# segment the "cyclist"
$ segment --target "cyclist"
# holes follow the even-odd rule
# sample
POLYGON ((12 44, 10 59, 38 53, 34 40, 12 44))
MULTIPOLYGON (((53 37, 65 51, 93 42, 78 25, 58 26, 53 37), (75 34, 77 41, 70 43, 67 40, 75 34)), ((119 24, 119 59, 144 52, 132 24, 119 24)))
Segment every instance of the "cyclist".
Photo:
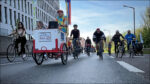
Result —
POLYGON ((108 52, 110 56, 111 54, 111 50, 112 46, 111 41, 108 43, 108 52))
POLYGON ((16 34, 17 36, 16 42, 15 43, 15 47, 17 50, 18 53, 18 44, 21 43, 21 50, 18 54, 18 55, 23 54, 23 57, 26 57, 25 52, 25 45, 27 40, 26 39, 25 35, 26 31, 22 22, 19 22, 16 30, 9 35, 11 35, 16 34))
POLYGON ((129 32, 125 35, 125 39, 127 40, 127 48, 129 51, 129 46, 130 46, 133 39, 137 37, 133 34, 132 34, 130 30, 127 31, 129 32))
POLYGON ((74 29, 71 31, 70 38, 73 34, 73 48, 76 44, 76 40, 79 40, 80 36, 80 31, 77 29, 78 25, 76 24, 73 25, 74 29))
POLYGON ((114 41, 115 49, 115 54, 118 46, 118 42, 119 44, 121 42, 120 38, 121 36, 124 40, 124 38, 122 34, 119 34, 121 33, 117 30, 115 35, 112 37, 112 41, 114 41))
POLYGON ((63 10, 59 10, 57 11, 58 15, 56 19, 57 23, 58 21, 59 26, 59 30, 63 31, 61 32, 61 33, 61 39, 64 40, 65 38, 64 39, 64 34, 65 32, 66 35, 67 33, 67 26, 68 28, 67 22, 67 18, 68 17, 64 16, 63 10), (64 32, 64 33, 63 34, 62 32, 64 32))
POLYGON ((85 42, 86 50, 86 51, 91 49, 91 40, 88 36, 85 42))
MULTIPOLYGON (((99 50, 99 44, 102 40, 103 37, 105 42, 106 42, 106 38, 103 32, 99 30, 101 29, 97 28, 93 35, 93 40, 96 45, 97 52, 97 56, 99 53, 98 48, 99 50)), ((102 49, 103 49, 103 43, 102 45, 102 49)), ((104 51, 104 50, 101 51, 105 52, 104 51)))

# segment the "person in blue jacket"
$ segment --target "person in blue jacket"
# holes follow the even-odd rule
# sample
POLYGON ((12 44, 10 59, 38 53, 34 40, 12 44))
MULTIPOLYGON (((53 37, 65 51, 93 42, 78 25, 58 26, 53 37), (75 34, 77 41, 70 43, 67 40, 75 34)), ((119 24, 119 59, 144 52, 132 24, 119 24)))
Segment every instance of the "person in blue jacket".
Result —
POLYGON ((133 35, 129 29, 128 32, 125 37, 125 38, 127 41, 127 48, 129 51, 129 47, 131 44, 132 40, 136 38, 136 36, 134 34, 133 35))

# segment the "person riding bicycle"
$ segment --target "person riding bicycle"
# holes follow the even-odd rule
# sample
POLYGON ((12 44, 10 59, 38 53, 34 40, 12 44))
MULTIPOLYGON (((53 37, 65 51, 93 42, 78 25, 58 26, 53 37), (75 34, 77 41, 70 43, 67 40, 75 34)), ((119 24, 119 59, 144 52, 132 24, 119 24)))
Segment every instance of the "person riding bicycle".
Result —
POLYGON ((86 50, 86 52, 88 48, 90 51, 91 47, 91 40, 88 36, 85 42, 86 50))
MULTIPOLYGON (((106 38, 103 32, 99 30, 101 29, 97 28, 93 35, 93 40, 96 45, 97 54, 98 56, 99 50, 98 52, 99 47, 99 43, 102 41, 102 37, 106 43, 106 38)), ((102 50, 103 48, 103 43, 102 45, 102 50)), ((104 50, 103 51, 104 53, 104 50)))
POLYGON ((132 40, 133 42, 134 37, 135 39, 136 37, 134 34, 133 35, 129 29, 128 32, 125 36, 125 38, 127 41, 127 48, 129 51, 129 45, 130 47, 132 40))
POLYGON ((27 56, 25 54, 25 45, 27 40, 26 39, 25 35, 26 31, 22 22, 19 22, 16 30, 9 35, 13 35, 16 34, 17 36, 16 42, 15 43, 15 47, 17 50, 18 53, 18 44, 21 43, 21 51, 17 54, 21 55, 19 54, 23 54, 23 57, 27 56))
POLYGON ((73 49, 74 47, 75 45, 76 47, 76 41, 79 40, 80 36, 80 31, 77 29, 78 25, 76 24, 73 25, 74 29, 71 31, 70 38, 73 34, 73 49))
POLYGON ((64 38, 64 33, 67 34, 67 28, 68 28, 68 24, 67 24, 67 17, 66 16, 64 16, 63 10, 59 10, 57 12, 58 13, 58 16, 57 16, 56 20, 58 22, 58 25, 59 25, 59 30, 61 30, 62 31, 61 33, 61 39, 64 40, 65 38, 64 38), (64 32, 63 34, 62 32, 64 32))
POLYGON ((112 43, 111 40, 108 44, 108 52, 110 56, 111 54, 112 43))
POLYGON ((118 42, 119 44, 121 42, 120 37, 122 37, 124 39, 123 35, 117 30, 115 35, 112 37, 112 41, 114 41, 115 49, 115 54, 118 46, 118 42))

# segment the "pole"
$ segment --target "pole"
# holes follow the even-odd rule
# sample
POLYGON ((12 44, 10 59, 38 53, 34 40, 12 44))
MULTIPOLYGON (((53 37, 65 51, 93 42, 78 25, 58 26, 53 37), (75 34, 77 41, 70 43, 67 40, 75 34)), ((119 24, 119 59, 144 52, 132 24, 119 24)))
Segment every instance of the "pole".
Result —
POLYGON ((133 10, 133 22, 134 32, 134 36, 135 34, 135 8, 130 6, 124 5, 122 6, 125 7, 132 8, 133 10))
POLYGON ((133 8, 133 14, 134 26, 134 36, 135 34, 135 8, 133 8))

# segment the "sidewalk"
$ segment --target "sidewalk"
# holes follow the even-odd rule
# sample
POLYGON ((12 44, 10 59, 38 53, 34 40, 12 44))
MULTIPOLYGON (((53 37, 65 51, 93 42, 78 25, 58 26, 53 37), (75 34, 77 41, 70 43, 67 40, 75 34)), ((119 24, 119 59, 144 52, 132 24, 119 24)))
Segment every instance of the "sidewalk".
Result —
MULTIPOLYGON (((136 67, 144 71, 146 73, 138 73, 144 76, 144 78, 149 79, 150 81, 150 54, 145 54, 142 56, 136 56, 133 58, 129 58, 129 55, 126 53, 125 57, 124 55, 122 59, 120 58, 115 58, 115 60, 119 61, 123 61, 136 67)), ((115 54, 111 55, 115 57, 115 54)))

